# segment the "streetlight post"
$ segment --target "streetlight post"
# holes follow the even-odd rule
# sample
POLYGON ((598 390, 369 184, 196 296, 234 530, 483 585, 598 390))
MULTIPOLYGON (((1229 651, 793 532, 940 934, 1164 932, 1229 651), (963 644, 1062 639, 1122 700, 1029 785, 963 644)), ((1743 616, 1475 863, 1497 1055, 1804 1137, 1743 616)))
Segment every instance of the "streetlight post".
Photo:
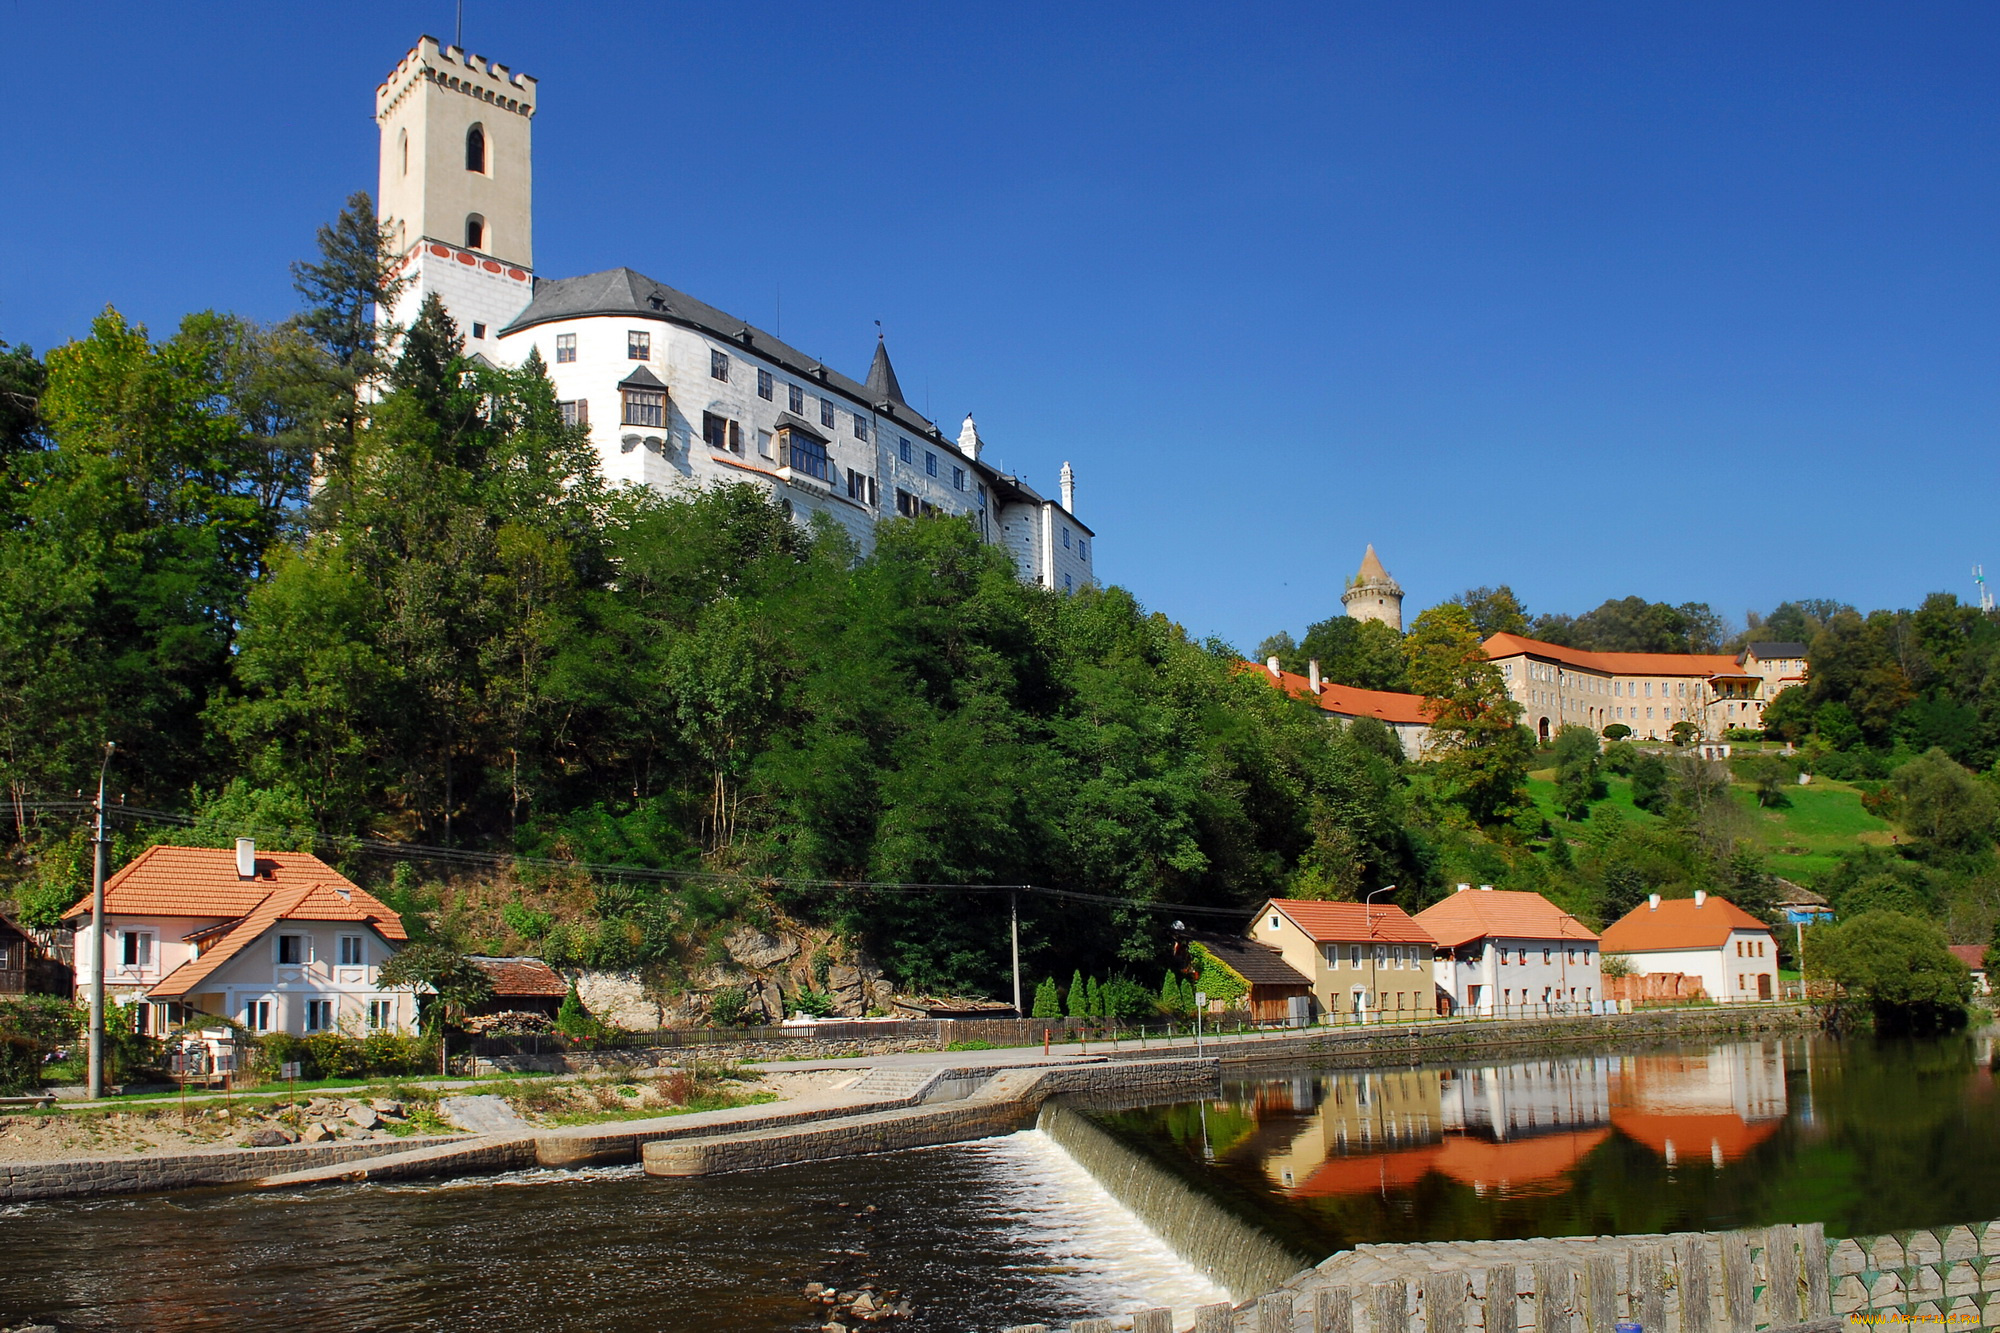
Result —
POLYGON ((91 939, 93 967, 91 984, 88 1041, 88 1096, 94 1100, 103 1096, 105 1013, 105 965, 104 890, 106 855, 105 823, 106 811, 106 776, 115 743, 106 741, 96 799, 92 894, 91 939))
MULTIPOLYGON (((1374 941, 1372 921, 1372 899, 1380 894, 1394 892, 1398 886, 1392 885, 1368 893, 1364 899, 1365 920, 1369 963, 1369 974, 1368 999, 1372 1001, 1379 1014, 1381 1008, 1378 986, 1377 946, 1374 941)), ((1367 1007, 1364 1003, 1363 1022, 1368 1021, 1367 1007)))
POLYGON ((1027 1018, 1029 1014, 1022 1008, 1022 996, 1019 955, 1018 908, 1018 890, 1010 893, 1010 935, 1012 966, 1013 1002, 1018 1020, 1027 1018))

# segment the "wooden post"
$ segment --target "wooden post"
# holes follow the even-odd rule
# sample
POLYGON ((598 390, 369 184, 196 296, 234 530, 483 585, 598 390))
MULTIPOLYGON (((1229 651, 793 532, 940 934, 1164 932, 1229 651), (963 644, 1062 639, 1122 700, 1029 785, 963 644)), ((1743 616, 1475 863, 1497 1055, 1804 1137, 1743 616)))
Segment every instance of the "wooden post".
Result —
POLYGON ((1677 1248, 1681 1271, 1679 1277, 1682 1319, 1680 1333, 1713 1333, 1710 1275, 1707 1260, 1706 1245, 1701 1237, 1691 1236, 1683 1239, 1677 1248))
POLYGON ((1510 1264, 1488 1268, 1486 1275, 1487 1290, 1484 1304, 1485 1333, 1518 1333, 1517 1278, 1516 1268, 1510 1264))
POLYGON ((1829 1256, 1822 1223, 1810 1223, 1797 1228, 1802 1254, 1802 1262, 1805 1280, 1806 1319, 1823 1319, 1831 1316, 1829 1256))
POLYGON ((1769 1324, 1783 1326, 1799 1322, 1805 1317, 1801 1313, 1800 1269, 1795 1227, 1780 1225, 1769 1229, 1766 1250, 1768 1280, 1769 1324))
POLYGON ((1645 1333, 1666 1333, 1664 1259, 1662 1248, 1657 1246, 1642 1246, 1633 1251, 1631 1260, 1632 1272, 1632 1314, 1640 1323, 1645 1333))
POLYGON ((1470 1293, 1466 1277, 1462 1272, 1429 1274, 1424 1280, 1422 1288, 1422 1307, 1424 1311, 1425 1333, 1465 1333, 1467 1300, 1470 1293))
POLYGON ((1165 1308, 1152 1308, 1136 1312, 1133 1316, 1132 1333, 1172 1333, 1172 1310, 1165 1308))
POLYGON ((1586 1333, 1612 1333, 1620 1316, 1615 1263, 1610 1255, 1596 1255, 1587 1259, 1585 1264, 1586 1298, 1578 1303, 1586 1312, 1586 1333))
POLYGON ((1373 1326, 1371 1333, 1410 1333, 1407 1305, 1407 1284, 1400 1279, 1373 1284, 1371 1291, 1371 1311, 1373 1326))
POLYGON ((1724 1317, 1726 1333, 1755 1333, 1754 1276, 1752 1269, 1750 1234, 1741 1231, 1726 1233, 1722 1238, 1722 1270, 1724 1301, 1724 1317))
POLYGON ((1233 1307, 1227 1303, 1217 1303, 1196 1308, 1192 1333, 1234 1333, 1233 1307))
POLYGON ((1322 1288, 1316 1294, 1313 1328, 1313 1333, 1352 1333, 1352 1296, 1348 1287, 1322 1288))
POLYGON ((1264 1295, 1259 1299, 1257 1307, 1257 1333, 1293 1333, 1293 1322, 1294 1308, 1292 1294, 1281 1291, 1264 1295))
POLYGON ((1572 1333, 1571 1310, 1572 1272, 1567 1264, 1559 1262, 1545 1262, 1534 1264, 1536 1325, 1536 1333, 1572 1333))
POLYGON ((1072 1322, 1068 1333, 1117 1333, 1114 1321, 1109 1318, 1092 1318, 1072 1322))

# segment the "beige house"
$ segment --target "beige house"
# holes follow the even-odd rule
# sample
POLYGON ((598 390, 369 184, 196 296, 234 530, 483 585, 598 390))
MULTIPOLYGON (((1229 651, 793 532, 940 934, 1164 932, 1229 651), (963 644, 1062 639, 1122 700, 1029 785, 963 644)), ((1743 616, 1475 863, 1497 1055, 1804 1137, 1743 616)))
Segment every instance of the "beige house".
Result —
MULTIPOLYGON (((1768 660, 1719 654, 1592 653, 1502 632, 1485 640, 1486 656, 1499 668, 1511 697, 1521 706, 1525 723, 1545 742, 1564 726, 1577 725, 1598 732, 1614 724, 1626 725, 1639 740, 1669 740, 1676 723, 1692 722, 1703 740, 1718 741, 1732 728, 1761 728, 1763 708, 1775 694, 1774 682, 1803 674, 1803 655, 1768 660), (1775 667, 1775 660, 1796 664, 1797 670, 1775 667)), ((1791 649, 1800 645, 1752 645, 1791 649)))
POLYGON ((1310 980, 1313 998, 1321 1014, 1378 1021, 1434 1016, 1437 1010, 1431 964, 1436 951, 1434 938, 1408 914, 1395 905, 1280 899, 1271 899, 1260 909, 1247 932, 1250 939, 1276 949, 1287 964, 1310 980))

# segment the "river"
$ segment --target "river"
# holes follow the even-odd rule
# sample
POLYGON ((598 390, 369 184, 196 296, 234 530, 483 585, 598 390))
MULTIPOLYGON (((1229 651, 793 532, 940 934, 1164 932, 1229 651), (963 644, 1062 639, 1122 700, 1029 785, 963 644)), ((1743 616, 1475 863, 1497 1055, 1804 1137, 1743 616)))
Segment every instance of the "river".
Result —
MULTIPOLYGON (((37 1316, 77 1330, 446 1330, 653 1333, 814 1329, 821 1318, 801 1295, 810 1280, 897 1288, 915 1304, 908 1333, 963 1333, 1152 1304, 1189 1305, 1225 1298, 1040 1132, 963 1145, 734 1176, 655 1181, 632 1169, 530 1173, 449 1183, 339 1186, 283 1195, 237 1191, 14 1206, 0 1211, 0 1326, 37 1316)), ((1361 1241, 1622 1232, 1819 1220, 1841 1235, 2000 1217, 2000 1112, 1988 1039, 1969 1037, 1922 1043, 1775 1041, 1361 1072, 1299 1068, 1228 1080, 1218 1099, 1096 1114, 1115 1139, 1176 1175, 1213 1206, 1314 1258, 1361 1241)))

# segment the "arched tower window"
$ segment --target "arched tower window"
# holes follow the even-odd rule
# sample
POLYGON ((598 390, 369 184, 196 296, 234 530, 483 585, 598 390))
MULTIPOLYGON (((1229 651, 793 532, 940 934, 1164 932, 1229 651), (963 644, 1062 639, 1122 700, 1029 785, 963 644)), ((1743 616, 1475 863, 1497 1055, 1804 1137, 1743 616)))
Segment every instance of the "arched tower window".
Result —
POLYGON ((466 167, 468 171, 484 174, 487 169, 487 150, 486 141, 482 126, 475 124, 468 130, 466 138, 466 167))
POLYGON ((486 225, 482 215, 472 214, 466 218, 465 235, 465 248, 476 250, 486 248, 486 225))
POLYGON ((401 162, 401 173, 406 176, 408 172, 408 140, 407 129, 399 130, 399 147, 401 162))

